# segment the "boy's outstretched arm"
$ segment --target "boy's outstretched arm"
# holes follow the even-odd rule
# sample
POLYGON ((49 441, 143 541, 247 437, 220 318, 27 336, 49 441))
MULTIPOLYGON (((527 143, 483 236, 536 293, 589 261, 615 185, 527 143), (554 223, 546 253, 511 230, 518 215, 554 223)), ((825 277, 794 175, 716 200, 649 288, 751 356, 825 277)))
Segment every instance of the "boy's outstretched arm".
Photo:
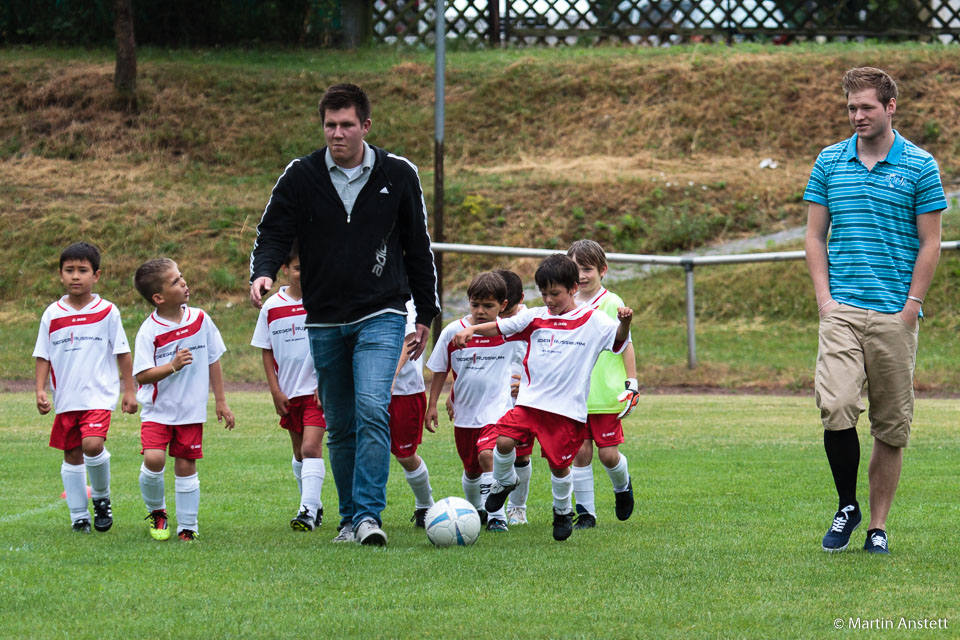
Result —
POLYGON ((447 371, 441 372, 433 372, 427 410, 426 411, 424 421, 424 427, 432 433, 435 433, 438 425, 438 411, 437 407, 439 396, 447 376, 447 371))
POLYGON ((490 337, 499 335, 499 329, 496 321, 488 322, 469 326, 463 329, 454 336, 451 342, 455 347, 460 348, 464 347, 474 335, 488 336, 490 337))
POLYGON ((216 414, 218 422, 225 422, 225 428, 229 430, 233 429, 235 425, 235 419, 234 415, 227 405, 225 397, 221 366, 218 360, 209 366, 209 374, 210 384, 214 394, 215 400, 216 414))
POLYGON ((136 383, 132 374, 133 362, 131 354, 129 352, 117 355, 117 362, 124 388, 121 405, 122 412, 130 414, 135 414, 138 408, 138 404, 136 398, 136 383))
POLYGON ((619 351, 623 344, 629 336, 630 326, 633 312, 631 308, 627 307, 619 307, 617 313, 619 324, 615 337, 614 352, 619 351))
POLYGON ((45 415, 51 410, 52 406, 46 392, 46 382, 49 376, 50 370, 50 362, 44 358, 36 357, 36 405, 38 410, 41 415, 45 415))

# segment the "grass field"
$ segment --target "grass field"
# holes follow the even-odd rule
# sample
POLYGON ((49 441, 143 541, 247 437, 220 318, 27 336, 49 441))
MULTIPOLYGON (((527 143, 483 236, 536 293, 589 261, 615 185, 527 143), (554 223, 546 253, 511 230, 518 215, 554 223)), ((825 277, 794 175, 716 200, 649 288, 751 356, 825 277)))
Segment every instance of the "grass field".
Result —
MULTIPOLYGON (((955 637, 960 611, 955 590, 960 558, 956 551, 956 461, 960 455, 955 400, 923 399, 917 402, 913 439, 889 525, 892 556, 875 558, 862 552, 863 526, 844 554, 824 555, 819 542, 834 510, 835 495, 822 448, 817 412, 810 397, 646 395, 626 426, 625 452, 633 475, 638 510, 627 523, 615 521, 609 479, 597 468, 599 526, 559 544, 551 539, 548 470, 536 459, 529 503, 531 524, 500 535, 484 534, 471 549, 435 549, 409 522, 413 499, 397 465, 391 469, 384 526, 391 540, 386 550, 334 545, 336 493, 329 475, 323 493, 327 522, 312 534, 293 533, 286 524, 298 505, 287 437, 276 426, 268 394, 232 393, 227 397, 237 416, 237 430, 228 433, 209 421, 201 473, 200 543, 155 542, 148 536, 138 485, 138 423, 134 416, 116 415, 111 434, 115 526, 108 534, 72 535, 58 473, 61 456, 46 446, 51 418, 36 415, 32 394, 0 393, 0 637, 249 637, 498 638, 820 638, 849 636, 877 620, 946 620, 948 630, 891 630, 896 637, 955 637)), ((427 434, 420 451, 430 466, 435 497, 460 494, 460 470, 448 423, 435 435, 427 434)), ((865 462, 860 477, 860 500, 866 501, 865 462)), ((172 477, 167 470, 168 505, 173 508, 172 477)), ((869 436, 861 433, 862 447, 868 452, 869 436)))

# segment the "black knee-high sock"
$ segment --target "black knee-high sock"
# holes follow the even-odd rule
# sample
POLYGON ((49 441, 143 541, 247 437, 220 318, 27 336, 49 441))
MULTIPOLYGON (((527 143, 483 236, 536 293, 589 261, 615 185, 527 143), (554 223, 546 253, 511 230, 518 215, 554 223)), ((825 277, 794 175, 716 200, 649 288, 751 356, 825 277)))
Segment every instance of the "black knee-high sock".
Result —
POLYGON ((856 498, 856 489, 858 469, 860 458, 860 448, 858 436, 855 428, 837 431, 824 430, 824 445, 829 464, 833 475, 839 499, 839 505, 838 510, 849 505, 854 505, 859 508, 856 498))

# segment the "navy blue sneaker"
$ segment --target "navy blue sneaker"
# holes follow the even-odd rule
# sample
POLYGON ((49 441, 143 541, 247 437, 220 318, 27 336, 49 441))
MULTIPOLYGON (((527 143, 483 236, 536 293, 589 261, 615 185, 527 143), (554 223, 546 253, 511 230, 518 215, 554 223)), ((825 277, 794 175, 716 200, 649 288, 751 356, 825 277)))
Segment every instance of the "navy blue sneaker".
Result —
POLYGON ((867 538, 864 545, 864 550, 870 553, 883 554, 889 554, 887 535, 883 529, 872 529, 867 532, 867 538))
POLYGON ((849 505, 836 512, 832 525, 823 538, 822 545, 823 550, 829 552, 837 552, 842 551, 848 546, 851 535, 858 527, 861 524, 862 518, 861 512, 856 505, 849 505))

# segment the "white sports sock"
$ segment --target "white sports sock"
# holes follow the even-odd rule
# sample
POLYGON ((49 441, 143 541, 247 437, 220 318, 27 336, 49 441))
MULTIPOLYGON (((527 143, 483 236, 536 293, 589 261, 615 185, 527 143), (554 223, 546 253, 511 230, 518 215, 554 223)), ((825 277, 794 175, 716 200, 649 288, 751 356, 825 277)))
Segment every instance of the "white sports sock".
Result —
POLYGON ((325 467, 323 458, 304 458, 301 474, 302 487, 301 498, 301 510, 305 508, 308 510, 308 517, 315 518, 318 508, 322 506, 321 495, 322 486, 325 475, 325 467))
POLYGON ((517 483, 517 475, 513 466, 516 459, 516 450, 514 449, 507 454, 501 454, 498 448, 493 448, 493 478, 502 485, 508 485, 517 483))
POLYGON ((551 475, 551 481, 554 509, 559 513, 563 514, 572 512, 572 504, 571 497, 573 485, 572 474, 568 474, 565 478, 561 478, 551 475))
POLYGON ((91 486, 91 495, 93 499, 107 498, 110 497, 110 461, 111 454, 104 448, 98 456, 90 457, 85 454, 83 456, 86 469, 91 486))
POLYGON ((584 467, 572 466, 571 471, 573 490, 576 501, 576 503, 592 515, 596 516, 594 479, 591 466, 584 467))
POLYGON ((630 479, 627 458, 621 452, 619 462, 612 468, 605 468, 612 483, 614 492, 621 492, 627 489, 630 479))
POLYGON ((142 463, 139 478, 139 483, 143 499, 148 511, 152 511, 166 509, 165 501, 164 468, 156 472, 150 470, 142 463))
POLYGON ((302 466, 303 465, 302 461, 298 461, 294 456, 291 461, 294 476, 295 476, 298 487, 298 494, 302 494, 302 482, 301 478, 302 466))
POLYGON ((432 495, 432 488, 430 484, 429 472, 425 461, 421 460, 420 466, 416 469, 412 471, 404 470, 404 474, 408 484, 415 496, 415 509, 430 508, 434 503, 432 495))
POLYGON ((463 489, 466 500, 470 502, 473 506, 479 510, 483 510, 484 508, 481 498, 481 478, 476 478, 472 479, 468 478, 464 472, 461 479, 463 489))
POLYGON ((513 465, 518 478, 518 484, 516 489, 512 491, 509 497, 508 506, 510 508, 520 507, 525 508, 529 490, 529 486, 532 473, 532 465, 528 459, 527 464, 521 466, 513 465))
POLYGON ((188 529, 198 533, 198 517, 200 494, 200 485, 198 476, 195 472, 192 476, 175 476, 175 495, 177 527, 177 532, 188 529))
MULTIPOLYGON (((489 494, 491 485, 494 479, 493 476, 493 472, 483 472, 480 479, 481 483, 480 486, 481 500, 484 504, 489 494)), ((507 520, 503 506, 498 511, 489 513, 489 518, 494 519, 507 520)))
POLYGON ((72 523, 82 519, 90 520, 90 513, 88 507, 88 500, 86 492, 86 472, 85 465, 73 465, 63 461, 61 468, 61 476, 66 496, 66 501, 70 514, 72 523))

